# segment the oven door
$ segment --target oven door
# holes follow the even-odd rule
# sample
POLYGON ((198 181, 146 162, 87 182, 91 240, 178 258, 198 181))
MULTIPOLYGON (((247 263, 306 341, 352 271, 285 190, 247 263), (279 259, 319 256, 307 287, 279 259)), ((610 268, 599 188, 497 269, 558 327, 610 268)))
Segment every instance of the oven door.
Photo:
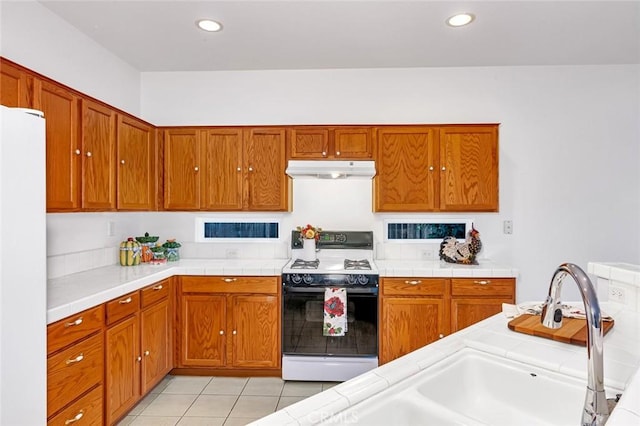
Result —
POLYGON ((378 349, 378 288, 347 288, 347 331, 344 336, 323 336, 324 312, 324 301, 325 287, 321 286, 307 287, 293 287, 284 285, 283 290, 283 316, 282 339, 283 355, 314 356, 367 357, 377 357, 378 349))

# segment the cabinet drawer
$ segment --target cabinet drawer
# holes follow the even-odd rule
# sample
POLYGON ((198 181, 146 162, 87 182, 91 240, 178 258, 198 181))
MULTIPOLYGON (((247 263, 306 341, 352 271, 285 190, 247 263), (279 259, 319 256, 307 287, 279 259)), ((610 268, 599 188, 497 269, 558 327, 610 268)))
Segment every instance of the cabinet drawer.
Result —
POLYGON ((90 309, 51 324, 47 328, 47 353, 50 354, 79 340, 93 333, 102 329, 104 322, 104 308, 102 304, 98 306, 90 309))
POLYGON ((452 279, 452 296, 502 296, 513 297, 515 288, 515 279, 511 278, 470 278, 466 279, 452 279))
POLYGON ((182 293, 277 293, 280 281, 280 277, 220 276, 185 276, 181 278, 181 289, 182 293))
POLYGON ((91 426, 103 424, 103 386, 98 386, 80 399, 70 405, 54 417, 48 421, 48 426, 66 426, 70 425, 91 426))
POLYGON ((120 297, 106 303, 106 322, 108 326, 138 311, 140 304, 140 292, 137 291, 120 297))
POLYGON ((167 279, 146 287, 141 290, 141 307, 145 308, 159 301, 168 297, 170 292, 170 281, 171 280, 167 279))
POLYGON ((53 414, 80 395, 98 384, 102 383, 104 365, 103 334, 99 333, 47 359, 47 408, 48 416, 53 414))
POLYGON ((382 278, 382 294, 386 296, 393 295, 415 296, 432 295, 444 295, 446 291, 446 287, 448 283, 448 279, 430 278, 423 278, 408 277, 404 278, 382 278))

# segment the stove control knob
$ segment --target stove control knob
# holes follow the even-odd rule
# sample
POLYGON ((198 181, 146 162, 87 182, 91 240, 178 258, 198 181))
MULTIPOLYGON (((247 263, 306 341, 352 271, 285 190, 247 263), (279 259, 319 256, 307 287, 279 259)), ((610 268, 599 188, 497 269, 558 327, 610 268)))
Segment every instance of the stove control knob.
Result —
POLYGON ((300 274, 291 274, 290 279, 291 277, 291 281, 295 284, 299 284, 302 282, 302 278, 300 274))
POLYGON ((358 280, 356 275, 347 275, 346 278, 347 283, 351 285, 355 285, 356 284, 358 280))
POLYGON ((358 275, 357 279, 358 283, 362 285, 366 285, 369 281, 369 278, 365 275, 358 275))
POLYGON ((309 274, 304 274, 302 278, 305 284, 311 284, 313 281, 313 277, 309 274))

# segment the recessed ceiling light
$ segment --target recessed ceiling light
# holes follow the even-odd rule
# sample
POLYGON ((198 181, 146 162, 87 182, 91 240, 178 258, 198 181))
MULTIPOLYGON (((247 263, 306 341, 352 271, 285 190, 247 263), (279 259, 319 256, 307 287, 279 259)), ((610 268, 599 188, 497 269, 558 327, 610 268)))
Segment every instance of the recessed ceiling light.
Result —
POLYGON ((201 19, 203 20, 198 20, 196 23, 199 28, 205 31, 212 32, 216 32, 221 30, 222 29, 222 25, 218 22, 208 19, 201 19))
POLYGON ((471 23, 475 18, 474 14, 468 13, 460 13, 462 14, 457 14, 447 19, 447 24, 453 27, 458 27, 466 25, 471 23))

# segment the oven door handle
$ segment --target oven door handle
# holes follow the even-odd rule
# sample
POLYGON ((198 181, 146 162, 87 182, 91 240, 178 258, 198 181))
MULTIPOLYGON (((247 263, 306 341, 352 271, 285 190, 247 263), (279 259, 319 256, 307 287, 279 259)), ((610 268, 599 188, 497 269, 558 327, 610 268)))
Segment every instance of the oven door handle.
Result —
MULTIPOLYGON (((296 287, 284 285, 283 288, 284 293, 324 293, 326 288, 339 288, 339 286, 325 286, 303 287, 296 287)), ((353 287, 355 288, 347 287, 347 294, 365 294, 378 295, 378 287, 353 287)))

